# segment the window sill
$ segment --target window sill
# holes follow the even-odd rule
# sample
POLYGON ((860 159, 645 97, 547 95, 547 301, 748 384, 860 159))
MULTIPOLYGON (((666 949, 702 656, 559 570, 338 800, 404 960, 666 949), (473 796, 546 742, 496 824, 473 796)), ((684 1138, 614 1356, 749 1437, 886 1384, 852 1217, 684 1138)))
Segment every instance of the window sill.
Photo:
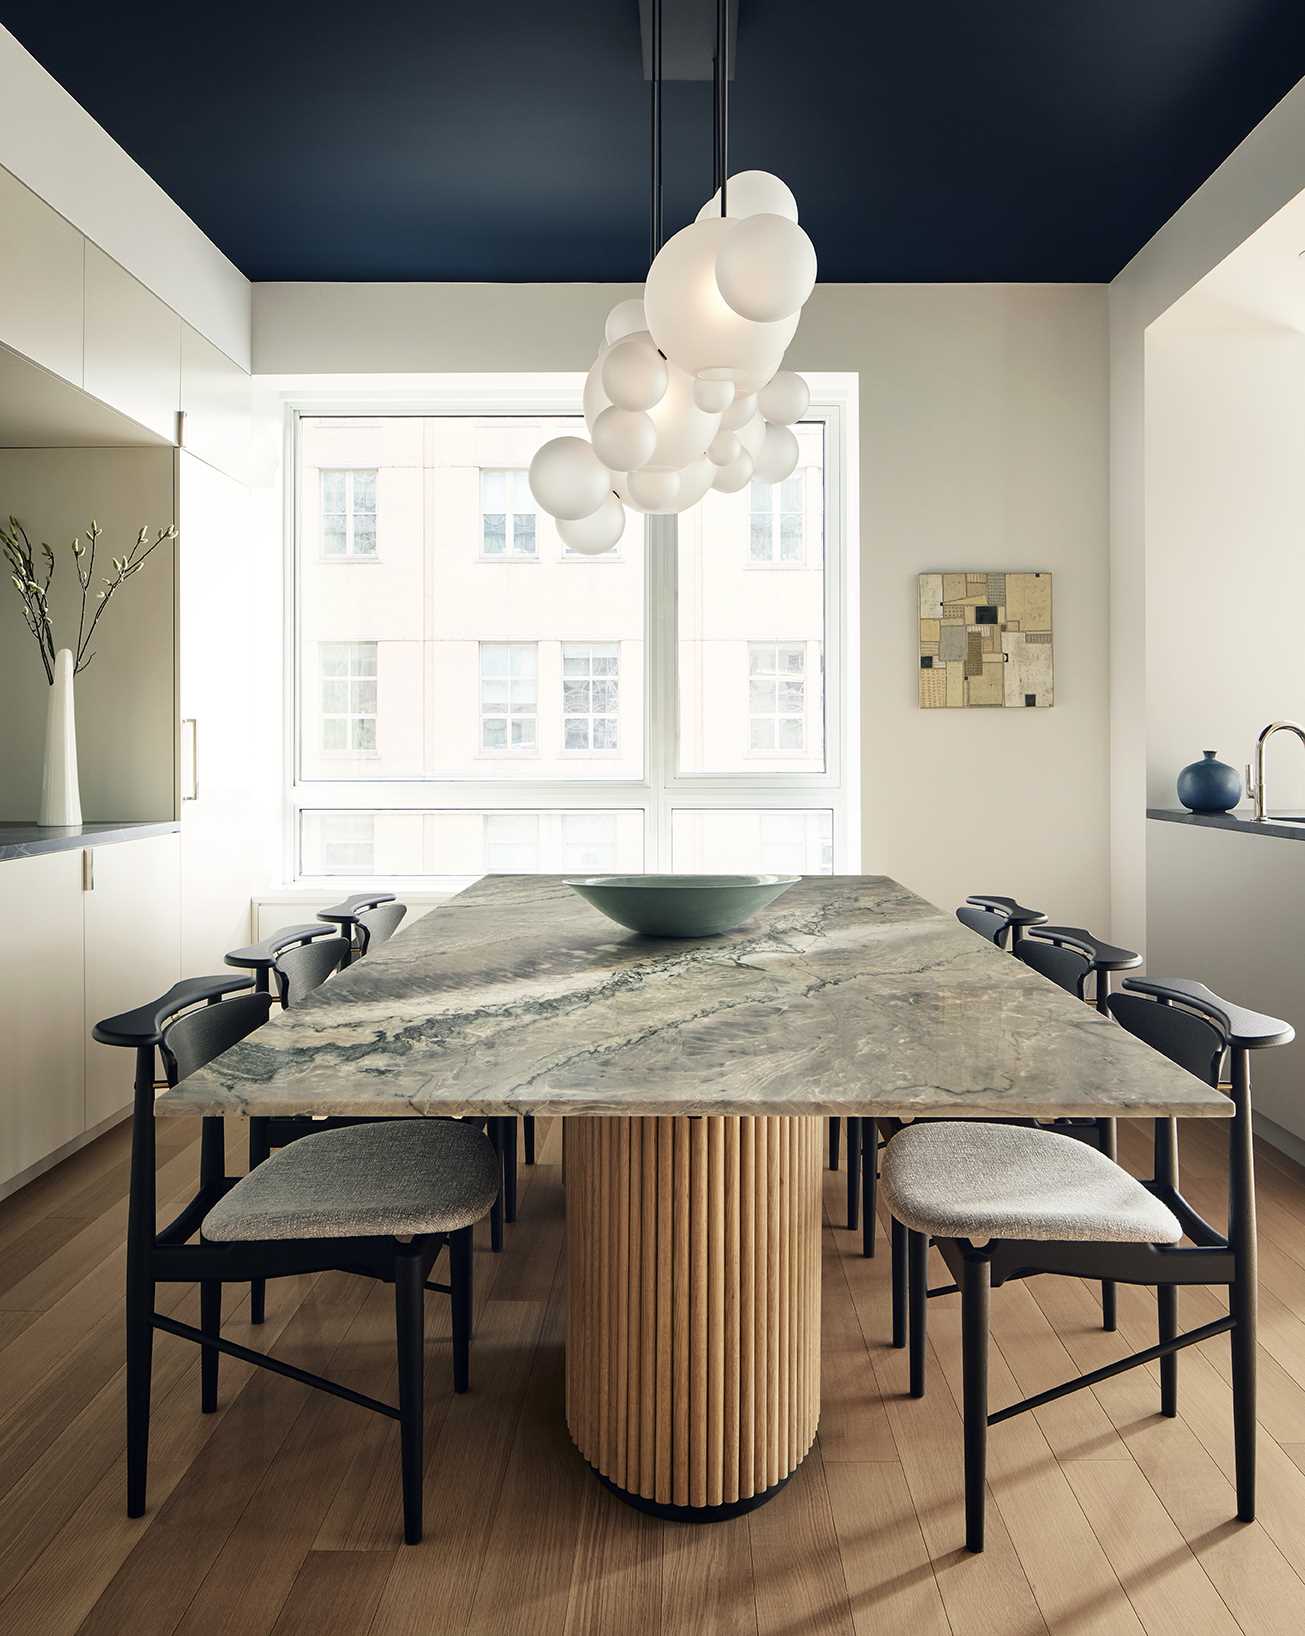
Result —
POLYGON ((805 561, 759 561, 750 559, 745 562, 744 567, 746 571, 773 571, 790 572, 807 570, 809 566, 805 561))
POLYGON ((482 552, 478 554, 477 561, 484 564, 497 565, 538 565, 541 559, 536 555, 498 555, 486 554, 482 552))
POLYGON ((346 553, 335 555, 320 554, 317 559, 320 565, 347 565, 351 566, 364 565, 380 565, 383 559, 376 555, 354 555, 346 553))

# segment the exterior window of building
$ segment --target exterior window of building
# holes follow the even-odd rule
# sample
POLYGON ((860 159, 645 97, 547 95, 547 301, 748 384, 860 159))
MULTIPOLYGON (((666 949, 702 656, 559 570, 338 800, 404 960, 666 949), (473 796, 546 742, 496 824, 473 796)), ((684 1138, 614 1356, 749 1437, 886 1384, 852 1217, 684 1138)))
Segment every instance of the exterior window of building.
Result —
POLYGON ((568 872, 614 871, 618 866, 617 815, 606 813, 569 813, 562 816, 563 869, 568 872))
POLYGON ((566 751, 614 752, 618 749, 619 691, 619 647, 613 643, 598 644, 562 644, 562 688, 563 744, 566 751))
POLYGON ((754 480, 750 487, 750 516, 749 561, 755 565, 801 565, 805 557, 804 523, 805 503, 805 469, 799 469, 781 483, 773 485, 754 480))
POLYGON ((377 749, 377 642, 324 642, 319 645, 320 665, 320 713, 322 750, 331 753, 375 754, 377 749))
POLYGON ((531 873, 539 870, 539 816, 533 813, 490 813, 483 816, 484 834, 483 839, 485 868, 488 873, 531 873))
POLYGON ((748 646, 749 672, 749 750, 755 753, 800 752, 805 746, 805 647, 799 643, 751 642, 748 646))
POLYGON ((321 473, 321 535, 323 556, 330 559, 375 559, 377 554, 377 471, 373 469, 323 469, 321 473))
POLYGON ((480 705, 482 750, 492 752, 527 753, 537 749, 538 701, 538 647, 537 643, 480 643, 480 705))
POLYGON ((518 559, 535 559, 537 555, 535 502, 529 488, 527 471, 522 469, 500 470, 484 469, 480 474, 482 532, 481 537, 481 554, 485 557, 505 560, 518 559))
POLYGON ((320 845, 323 872, 328 874, 365 875, 375 872, 375 816, 366 814, 335 814, 330 824, 324 827, 320 845))

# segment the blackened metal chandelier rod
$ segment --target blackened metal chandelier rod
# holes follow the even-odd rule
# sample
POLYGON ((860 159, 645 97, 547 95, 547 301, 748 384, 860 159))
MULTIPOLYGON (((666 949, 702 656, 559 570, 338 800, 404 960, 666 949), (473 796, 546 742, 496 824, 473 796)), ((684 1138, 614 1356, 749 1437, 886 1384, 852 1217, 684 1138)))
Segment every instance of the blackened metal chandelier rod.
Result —
POLYGON ((662 126, 662 0, 653 0, 651 23, 651 162, 650 222, 651 259, 655 259, 663 243, 662 126))
POLYGON ((717 0, 716 50, 714 60, 715 124, 715 184, 721 195, 721 217, 727 215, 728 146, 728 97, 729 75, 728 40, 728 0, 717 0))

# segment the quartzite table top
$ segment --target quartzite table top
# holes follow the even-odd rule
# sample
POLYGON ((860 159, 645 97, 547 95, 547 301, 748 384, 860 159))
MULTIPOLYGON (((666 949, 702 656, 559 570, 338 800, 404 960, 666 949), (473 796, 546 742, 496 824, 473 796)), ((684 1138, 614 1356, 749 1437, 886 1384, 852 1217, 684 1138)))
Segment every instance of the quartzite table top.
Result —
POLYGON ((242 1116, 310 1113, 344 1115, 830 1115, 1028 1117, 1139 1115, 1228 1116, 1230 1101, 890 878, 878 876, 806 877, 736 933, 700 940, 654 940, 625 932, 571 892, 559 876, 487 876, 399 934, 156 1101, 156 1113, 242 1116))

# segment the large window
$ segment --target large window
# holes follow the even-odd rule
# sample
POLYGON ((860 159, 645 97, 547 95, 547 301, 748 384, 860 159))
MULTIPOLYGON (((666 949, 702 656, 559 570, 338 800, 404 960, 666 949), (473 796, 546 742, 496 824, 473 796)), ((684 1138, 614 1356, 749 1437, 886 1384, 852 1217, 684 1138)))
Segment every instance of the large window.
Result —
POLYGON ((825 872, 859 863, 848 656, 854 653, 855 566, 844 554, 846 504, 841 476, 846 387, 799 426, 800 468, 785 484, 710 496, 679 518, 629 517, 618 553, 593 558, 568 554, 551 517, 534 509, 525 473, 543 442, 578 431, 577 390, 486 382, 450 384, 439 413, 362 413, 348 404, 294 413, 295 517, 293 774, 286 854, 289 875, 454 885, 479 873, 667 870, 825 872), (497 415, 484 409, 493 395, 516 400, 497 415))
POLYGON ((377 523, 376 493, 378 472, 373 469, 327 470, 321 470, 321 549, 324 557, 366 559, 376 557, 377 523))

